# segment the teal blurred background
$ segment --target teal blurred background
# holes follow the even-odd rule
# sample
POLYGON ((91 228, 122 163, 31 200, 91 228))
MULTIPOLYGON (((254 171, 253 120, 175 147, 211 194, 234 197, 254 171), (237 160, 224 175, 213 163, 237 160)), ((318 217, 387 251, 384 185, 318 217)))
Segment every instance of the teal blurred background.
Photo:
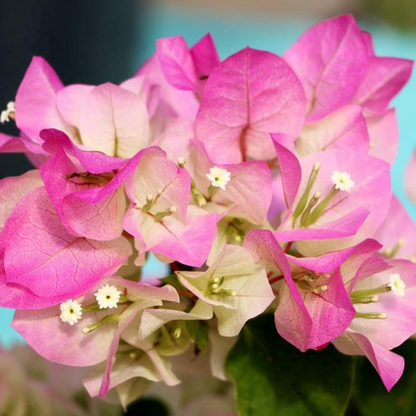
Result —
MULTIPOLYGON (((158 1, 151 6, 142 2, 136 10, 138 18, 133 21, 135 25, 135 39, 129 41, 129 47, 135 44, 134 51, 128 59, 118 62, 122 74, 133 74, 138 66, 154 52, 156 38, 182 34, 190 45, 197 41, 208 32, 211 32, 222 59, 247 46, 271 51, 281 55, 306 29, 316 22, 343 12, 355 12, 362 27, 373 34, 377 55, 416 59, 416 35, 411 28, 416 22, 411 18, 412 8, 407 8, 406 19, 400 19, 401 13, 393 14, 388 6, 393 3, 385 0, 380 2, 364 1, 361 9, 356 2, 339 1, 323 1, 314 7, 311 2, 295 1, 282 1, 282 7, 274 6, 266 0, 256 2, 231 0, 213 1, 210 7, 199 1, 158 1)), ((408 84, 393 103, 397 110, 400 133, 399 153, 392 171, 392 182, 394 190, 416 220, 416 209, 406 199, 403 189, 403 177, 405 168, 416 144, 416 79, 414 75, 408 84)), ((9 346, 16 342, 21 342, 20 338, 9 326, 14 312, 0 308, 0 343, 9 346)), ((148 275, 163 274, 166 270, 153 260, 146 271, 148 275)), ((121 39, 119 44, 115 43, 112 47, 123 48, 124 43, 121 39)), ((416 19, 416 11, 413 10, 413 19, 416 19)), ((77 80, 69 82, 82 82, 82 78, 77 80)))

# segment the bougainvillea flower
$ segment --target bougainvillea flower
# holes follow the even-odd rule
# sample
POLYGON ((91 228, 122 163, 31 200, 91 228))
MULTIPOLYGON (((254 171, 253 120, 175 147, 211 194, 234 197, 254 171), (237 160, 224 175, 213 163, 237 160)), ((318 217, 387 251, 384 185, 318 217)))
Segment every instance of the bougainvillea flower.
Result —
POLYGON ((188 47, 184 39, 179 36, 157 39, 157 55, 162 73, 169 84, 180 90, 191 91, 195 92, 202 96, 203 88, 213 69, 219 65, 220 61, 217 51, 209 33, 191 48, 188 47))
POLYGON ((132 203, 124 219, 124 229, 136 238, 136 246, 140 258, 145 252, 150 251, 185 264, 198 267, 204 263, 208 255, 216 235, 216 225, 219 218, 216 213, 208 214, 204 211, 195 207, 188 207, 190 197, 191 185, 188 172, 171 161, 167 159, 165 152, 157 148, 152 148, 143 155, 134 174, 129 179, 126 184, 126 192, 132 203))
POLYGON ((177 303, 179 299, 174 287, 168 286, 159 288, 114 277, 105 279, 94 288, 78 299, 83 308, 82 319, 76 324, 71 326, 61 320, 59 306, 34 311, 28 310, 17 310, 12 325, 40 355, 51 361, 73 366, 92 366, 108 359, 107 367, 111 368, 117 348, 121 333, 141 309, 153 306, 162 305, 162 299, 177 303), (118 286, 124 295, 124 300, 118 305, 117 309, 97 309, 96 304, 91 302, 95 290, 106 283, 118 286))
MULTIPOLYGON (((272 180, 270 170, 264 161, 251 161, 234 164, 225 164, 215 165, 208 156, 203 143, 198 141, 192 140, 190 144, 189 158, 187 160, 186 168, 188 169, 193 181, 193 186, 199 193, 199 197, 203 196, 203 200, 216 205, 215 211, 220 212, 227 209, 227 214, 246 219, 255 224, 262 224, 266 219, 271 200, 272 192, 272 180), (208 178, 211 168, 218 168, 224 170, 230 174, 230 178, 223 188, 218 188, 211 196, 212 188, 212 179, 208 178)), ((200 205, 205 206, 205 203, 200 205)))
MULTIPOLYGON (((281 275, 281 285, 279 289, 279 305, 275 313, 275 322, 279 334, 302 351, 312 348, 316 348, 336 338, 347 328, 354 316, 355 312, 344 285, 343 276, 350 275, 354 272, 343 267, 352 257, 367 257, 382 247, 373 240, 369 240, 355 247, 311 258, 297 258, 285 254, 272 232, 265 230, 256 230, 251 232, 246 236, 244 247, 250 251, 257 262, 268 269, 281 275)), ((348 269, 354 269, 355 262, 351 262, 348 269)))
POLYGON ((392 108, 381 114, 366 110, 365 115, 366 121, 370 142, 370 147, 369 154, 384 160, 390 164, 394 162, 397 154, 399 138, 398 126, 396 112, 394 108, 392 108))
POLYGON ((144 79, 144 85, 145 91, 149 91, 148 94, 157 105, 153 104, 154 108, 153 118, 156 122, 155 137, 162 133, 163 129, 172 119, 179 118, 194 120, 199 107, 199 101, 193 91, 180 90, 170 84, 166 79, 162 71, 158 57, 154 55, 136 72, 135 77, 139 77, 144 79))
POLYGON ((303 124, 305 113, 305 99, 302 86, 290 67, 278 56, 268 52, 247 48, 228 58, 213 70, 206 84, 200 108, 195 123, 195 137, 203 142, 212 161, 216 163, 238 163, 250 159, 270 159, 273 154, 273 147, 269 132, 284 133, 291 137, 297 137, 303 124))
POLYGON ((383 113, 387 110, 390 102, 400 91, 408 81, 411 75, 413 66, 413 61, 406 59, 386 57, 379 57, 372 53, 368 62, 364 76, 359 86, 352 99, 352 103, 359 105, 374 112, 383 113))
POLYGON ((40 169, 45 186, 63 225, 71 234, 102 241, 107 241, 119 237, 122 232, 122 221, 127 209, 127 202, 123 187, 124 183, 134 172, 143 154, 152 149, 144 149, 129 160, 110 157, 100 152, 85 151, 73 144, 65 134, 53 129, 41 131, 41 137, 45 140, 44 147, 53 155, 40 169))
MULTIPOLYGON (((199 301, 189 313, 178 310, 168 309, 156 309, 148 308, 141 311, 129 325, 122 335, 123 340, 129 343, 119 349, 119 356, 115 361, 112 368, 108 365, 103 379, 103 368, 95 370, 94 375, 85 380, 85 384, 91 396, 104 395, 111 389, 135 378, 143 378, 153 382, 163 381, 170 385, 175 385, 180 382, 171 370, 169 361, 165 357, 181 353, 189 347, 190 340, 178 348, 181 343, 182 327, 177 324, 174 330, 175 343, 166 342, 166 337, 170 338, 169 331, 165 327, 161 334, 157 332, 168 323, 173 321, 178 322, 189 320, 193 321, 211 319, 213 309, 199 301)), ((108 363, 113 362, 108 359, 108 363)))
POLYGON ((41 143, 39 136, 40 131, 45 128, 52 127, 63 131, 68 134, 71 138, 76 136, 76 132, 75 127, 62 116, 57 105, 57 94, 65 87, 56 73, 46 60, 40 57, 34 57, 17 92, 15 106, 15 113, 16 123, 19 129, 29 138, 36 143, 41 143))
POLYGON ((297 249, 306 255, 314 255, 353 246, 366 239, 371 237, 386 217, 390 201, 390 183, 389 166, 386 162, 359 152, 337 149, 311 154, 298 162, 295 156, 282 146, 275 142, 282 178, 283 188, 288 206, 288 212, 284 221, 275 234, 279 241, 297 241, 297 249), (344 235, 336 235, 342 224, 346 232, 344 235), (322 241, 310 243, 305 240, 320 240, 322 241), (321 230, 334 232, 333 236, 321 230), (329 238, 336 238, 337 240, 324 241, 329 238), (348 227, 351 231, 348 238, 348 227))
POLYGON ((268 281, 264 268, 255 264, 253 259, 247 250, 238 246, 226 245, 216 259, 205 272, 177 272, 180 282, 197 297, 211 307, 218 320, 218 328, 220 335, 230 337, 238 335, 245 322, 263 312, 275 298, 268 281))
POLYGON ((416 266, 413 262, 406 260, 388 260, 389 269, 378 273, 362 276, 358 273, 355 285, 350 296, 356 310, 356 315, 345 334, 334 341, 334 345, 343 353, 351 355, 365 355, 371 362, 379 374, 385 386, 389 391, 397 382, 401 376, 404 368, 404 359, 389 350, 398 346, 416 332, 416 310, 415 306, 416 286, 416 266))
POLYGON ((312 153, 334 149, 353 149, 360 152, 368 153, 369 147, 369 138, 366 121, 363 115, 363 109, 358 106, 347 105, 319 120, 305 125, 299 137, 296 142, 296 148, 298 155, 302 157, 312 153))
POLYGON ((374 237, 383 245, 382 254, 387 257, 394 258, 406 259, 416 262, 416 224, 405 208, 396 196, 392 195, 390 206, 386 219, 377 231, 374 237))
POLYGON ((414 205, 416 206, 416 186, 415 182, 416 176, 416 152, 415 150, 412 156, 406 169, 404 185, 405 187, 405 191, 407 196, 414 205))
POLYGON ((45 152, 38 146, 43 143, 39 136, 40 131, 45 128, 56 128, 66 133, 75 144, 85 145, 91 149, 101 151, 108 155, 126 158, 131 157, 144 147, 148 145, 150 140, 149 125, 149 117, 146 105, 146 89, 138 88, 138 84, 142 85, 143 81, 139 78, 125 83, 125 88, 109 83, 98 86, 78 85, 64 86, 53 69, 43 58, 35 57, 28 69, 16 95, 15 114, 16 123, 21 131, 22 139, 10 137, 6 146, 3 145, 2 151, 10 151, 10 147, 17 151, 26 151, 43 154, 45 152))
POLYGON ((65 299, 78 297, 92 287, 107 273, 117 270, 131 254, 131 247, 128 241, 123 237, 106 242, 100 242, 70 235, 61 224, 58 216, 44 188, 36 188, 21 199, 7 220, 1 234, 0 245, 0 257, 3 263, 1 270, 2 278, 1 305, 21 309, 41 308, 56 304, 65 299))
POLYGON ((297 42, 284 54, 284 58, 293 69, 300 79, 306 94, 308 105, 308 122, 315 121, 336 110, 351 101, 359 86, 363 80, 369 60, 367 45, 355 20, 351 15, 344 15, 321 22, 316 25, 303 34, 297 42))
POLYGON ((43 182, 41 178, 39 170, 33 170, 17 177, 10 177, 0 180, 0 231, 1 231, 7 219, 10 215, 16 205, 22 197, 35 188, 43 186, 43 182))

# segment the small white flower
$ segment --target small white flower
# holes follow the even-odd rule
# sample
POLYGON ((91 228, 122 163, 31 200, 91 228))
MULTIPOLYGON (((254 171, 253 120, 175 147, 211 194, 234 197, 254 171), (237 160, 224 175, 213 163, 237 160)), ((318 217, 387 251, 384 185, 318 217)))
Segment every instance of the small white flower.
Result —
POLYGON ((225 187, 230 180, 230 172, 229 172, 225 169, 224 169, 217 166, 210 168, 210 173, 206 174, 207 178, 211 181, 211 185, 214 187, 218 187, 224 190, 225 190, 225 187))
POLYGON ((389 286, 394 294, 398 297, 404 297, 405 293, 406 284, 403 281, 398 273, 395 273, 390 275, 388 286, 389 286))
POLYGON ((350 174, 346 172, 334 171, 331 176, 331 179, 335 186, 335 189, 348 192, 352 190, 354 188, 355 184, 353 180, 351 179, 350 174))
POLYGON ((100 309, 104 309, 109 308, 109 309, 116 308, 120 299, 121 293, 114 285, 110 286, 107 284, 101 287, 94 295, 99 305, 100 309))
POLYGON ((7 109, 1 112, 0 118, 0 122, 3 124, 10 121, 9 116, 13 113, 15 112, 15 108, 14 101, 13 103, 12 101, 7 104, 7 109))
POLYGON ((71 326, 75 324, 81 319, 82 315, 82 307, 80 303, 71 299, 61 304, 60 307, 61 312, 60 319, 65 323, 69 323, 71 326))

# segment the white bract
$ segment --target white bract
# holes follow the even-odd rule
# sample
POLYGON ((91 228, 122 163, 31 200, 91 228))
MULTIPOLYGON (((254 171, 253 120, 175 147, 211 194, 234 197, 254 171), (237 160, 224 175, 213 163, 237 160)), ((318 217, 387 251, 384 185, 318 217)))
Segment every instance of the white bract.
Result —
POLYGON ((60 307, 61 312, 60 319, 65 323, 69 323, 71 326, 75 324, 81 319, 82 315, 82 307, 80 303, 77 301, 71 299, 61 304, 60 307))

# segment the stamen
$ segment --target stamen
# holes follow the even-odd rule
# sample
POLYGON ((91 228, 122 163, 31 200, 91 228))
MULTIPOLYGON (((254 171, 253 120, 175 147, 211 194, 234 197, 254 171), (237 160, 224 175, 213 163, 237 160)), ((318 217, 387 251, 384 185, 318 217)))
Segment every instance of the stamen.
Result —
POLYGON ((314 224, 320 217, 333 197, 339 193, 339 190, 334 186, 328 194, 316 207, 311 214, 308 223, 306 223, 306 227, 314 224))
POLYGON ((300 220, 300 226, 302 227, 306 227, 309 222, 312 209, 316 206, 319 200, 322 196, 321 192, 317 191, 310 200, 307 207, 303 213, 300 220))
POLYGON ((241 243, 244 239, 246 234, 240 226, 244 224, 240 221, 241 220, 235 219, 229 223, 227 229, 226 228, 226 233, 233 237, 236 242, 241 243))
POLYGON ((86 335, 92 332, 98 328, 114 322, 116 322, 120 319, 121 315, 108 315, 101 319, 101 320, 94 324, 89 325, 83 328, 82 333, 86 335))
POLYGON ((161 221, 165 217, 173 215, 176 211, 177 210, 175 206, 171 206, 163 212, 159 212, 154 215, 154 219, 157 221, 161 221))
POLYGON ((223 284, 224 280, 224 276, 220 278, 216 277, 209 280, 207 288, 205 292, 206 295, 229 296, 235 297, 237 294, 234 290, 222 289, 219 287, 223 284))
POLYGON ((362 313, 356 312, 355 317, 356 318, 375 319, 385 319, 387 318, 387 314, 386 313, 372 312, 366 313, 362 313))
POLYGON ((353 292, 350 296, 351 300, 358 300, 362 298, 366 298, 373 295, 377 295, 381 293, 389 292, 393 289, 388 285, 387 284, 371 289, 361 290, 353 292))
POLYGON ((393 258, 397 255, 399 251, 403 246, 405 242, 404 239, 399 239, 399 240, 393 248, 394 249, 386 249, 384 253, 387 256, 391 258, 393 258))
POLYGON ((180 168, 184 168, 184 167, 186 164, 187 163, 186 158, 182 157, 179 157, 177 161, 177 163, 180 168))
POLYGON ((379 298, 377 295, 373 295, 371 296, 359 298, 355 298, 351 299, 352 303, 355 304, 365 304, 374 303, 378 302, 379 298))
POLYGON ((327 290, 328 288, 328 286, 326 285, 321 285, 319 286, 318 286, 312 290, 313 293, 318 294, 327 290))
POLYGON ((198 205, 199 207, 203 207, 206 205, 207 201, 203 194, 195 187, 191 187, 191 192, 193 196, 195 201, 198 205))
POLYGON ((308 180, 305 190, 296 207, 293 213, 293 222, 302 214, 308 202, 310 192, 317 178, 320 167, 320 163, 316 162, 314 165, 308 180))

